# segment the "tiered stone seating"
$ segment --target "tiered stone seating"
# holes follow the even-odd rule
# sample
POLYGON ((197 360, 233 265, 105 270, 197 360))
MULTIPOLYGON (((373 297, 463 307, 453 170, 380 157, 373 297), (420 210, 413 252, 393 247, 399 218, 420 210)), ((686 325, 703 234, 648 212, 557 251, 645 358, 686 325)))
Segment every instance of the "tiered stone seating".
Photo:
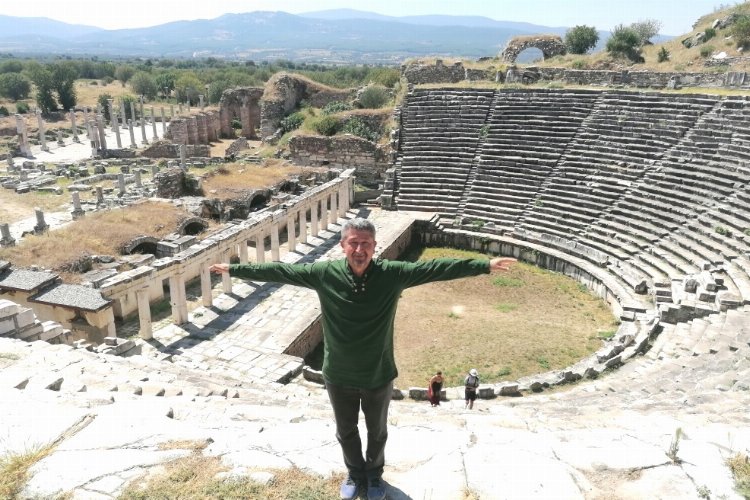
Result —
POLYGON ((581 123, 589 114, 599 92, 581 91, 533 90, 529 91, 510 90, 498 92, 493 106, 491 119, 487 123, 486 136, 479 153, 476 176, 469 190, 466 204, 461 215, 476 220, 493 223, 498 227, 511 230, 523 210, 539 191, 540 187, 559 160, 567 145, 576 134, 581 123))
MULTIPOLYGON (((712 108, 713 100, 687 96, 669 96, 624 92, 602 93, 590 115, 582 124, 581 130, 570 142, 565 153, 542 187, 542 191, 522 217, 521 226, 531 230, 550 232, 569 237, 581 234, 635 184, 669 148, 673 147, 695 123, 699 116, 712 108)), ((592 238, 594 244, 601 240, 601 236, 592 238)))
POLYGON ((412 210, 433 211, 447 217, 455 217, 476 153, 481 131, 491 107, 494 91, 479 89, 417 89, 407 96, 402 115, 402 145, 398 160, 398 194, 397 203, 400 210, 412 210))

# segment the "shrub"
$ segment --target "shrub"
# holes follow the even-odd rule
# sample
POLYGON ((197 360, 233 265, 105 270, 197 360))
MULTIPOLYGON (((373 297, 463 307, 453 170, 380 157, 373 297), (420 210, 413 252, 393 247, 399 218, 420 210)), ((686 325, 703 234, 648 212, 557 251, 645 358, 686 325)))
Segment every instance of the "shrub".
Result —
POLYGON ((643 62, 643 58, 640 51, 641 39, 640 35, 632 29, 619 25, 614 28, 611 36, 606 45, 606 50, 613 56, 622 56, 626 57, 633 62, 643 62))
POLYGON ((233 119, 231 122, 231 127, 234 129, 242 129, 242 124, 240 120, 238 119, 233 119))
POLYGON ((13 73, 2 73, 0 76, 0 96, 6 97, 15 101, 28 98, 31 92, 31 83, 27 78, 19 74, 13 73))
POLYGON ((670 56, 670 54, 668 50, 664 47, 663 46, 657 54, 657 59, 659 63, 665 62, 669 60, 670 56))
POLYGON ((649 42, 650 39, 657 35, 662 26, 660 21, 653 19, 646 19, 648 20, 639 21, 631 24, 629 27, 639 38, 639 45, 643 45, 649 42))
POLYGON ((565 44, 568 51, 573 54, 584 54, 597 45, 599 37, 595 27, 591 27, 584 25, 578 25, 566 31, 565 38, 565 44))
POLYGON ((323 115, 328 115, 353 109, 352 105, 346 102, 336 101, 338 102, 333 102, 329 103, 323 107, 321 111, 322 111, 323 115))
POLYGON ((111 84, 114 80, 114 78, 110 76, 106 76, 102 78, 102 84, 106 86, 107 85, 111 84))
POLYGON ((704 41, 707 41, 716 36, 716 31, 714 28, 708 27, 704 32, 705 38, 704 36, 704 41))
POLYGON ((106 120, 110 119, 108 100, 113 99, 111 95, 107 93, 98 95, 97 102, 101 107, 103 111, 103 114, 106 120))
POLYGON ((24 114, 29 112, 30 108, 28 103, 24 102, 17 102, 16 105, 16 112, 20 114, 24 114))
POLYGON ((574 69, 581 70, 586 69, 588 65, 587 64, 585 60, 579 59, 577 60, 576 60, 571 63, 571 67, 574 69))
POLYGON ((304 121, 304 116, 302 112, 295 112, 283 118, 280 123, 280 127, 283 134, 294 130, 300 127, 304 121))
POLYGON ((121 95, 118 100, 118 104, 121 108, 124 103, 126 112, 126 119, 131 119, 135 120, 137 118, 131 115, 131 108, 130 104, 133 103, 133 107, 136 111, 138 108, 138 101, 135 96, 129 95, 121 95))
POLYGON ((2 117, 8 116, 10 115, 9 111, 6 106, 0 106, 0 116, 4 116, 2 117))
POLYGON ((714 51, 714 47, 711 45, 706 45, 701 47, 699 52, 701 57, 706 58, 710 56, 714 51))
POLYGON ((750 16, 746 15, 740 15, 735 21, 730 29, 730 33, 738 47, 747 48, 750 44, 750 16))
POLYGON ((369 126, 367 122, 358 117, 354 117, 348 120, 347 120, 343 127, 343 132, 352 134, 373 142, 377 142, 381 135, 380 130, 375 130, 369 126))
POLYGON ((313 121, 311 125, 313 129, 318 133, 322 135, 329 136, 333 136, 340 130, 341 126, 341 122, 336 118, 332 116, 328 115, 329 116, 323 116, 313 121))
POLYGON ((382 107, 388 102, 390 98, 385 87, 377 85, 370 85, 362 91, 359 97, 359 102, 361 107, 364 108, 376 109, 382 107))

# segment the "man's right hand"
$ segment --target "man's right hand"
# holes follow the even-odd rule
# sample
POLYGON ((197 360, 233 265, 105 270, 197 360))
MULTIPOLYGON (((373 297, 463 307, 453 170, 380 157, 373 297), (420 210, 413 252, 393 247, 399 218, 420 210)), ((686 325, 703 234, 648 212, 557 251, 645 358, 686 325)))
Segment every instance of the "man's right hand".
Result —
POLYGON ((214 264, 209 267, 209 271, 216 274, 221 274, 228 273, 229 271, 229 264, 223 263, 216 263, 218 264, 214 264))

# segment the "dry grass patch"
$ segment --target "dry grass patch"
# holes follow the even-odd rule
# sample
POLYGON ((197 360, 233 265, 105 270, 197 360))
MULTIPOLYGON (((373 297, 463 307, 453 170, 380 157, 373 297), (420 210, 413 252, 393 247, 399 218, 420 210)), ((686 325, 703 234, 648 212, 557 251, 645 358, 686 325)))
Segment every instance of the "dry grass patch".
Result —
POLYGON ((122 500, 148 500, 156 498, 178 498, 184 500, 238 499, 277 500, 326 500, 338 498, 338 487, 343 477, 335 476, 327 479, 306 473, 296 468, 270 471, 275 475, 274 481, 267 485, 254 482, 248 477, 236 477, 217 479, 217 474, 227 470, 218 457, 205 457, 199 454, 194 454, 172 462, 166 465, 162 474, 137 479, 118 497, 122 500))
POLYGON ((750 461, 747 455, 740 453, 736 453, 726 461, 734 477, 736 490, 746 499, 750 499, 750 461))
POLYGON ((155 202, 146 202, 115 210, 91 213, 79 220, 64 227, 42 235, 25 237, 18 246, 0 249, 0 260, 8 260, 17 267, 39 266, 60 272, 66 280, 76 281, 78 276, 70 273, 71 267, 85 255, 117 255, 122 245, 139 236, 149 236, 161 238, 175 231, 181 219, 188 215, 183 210, 167 203, 155 202))
POLYGON ((17 498, 29 478, 29 471, 31 467, 47 456, 52 450, 54 446, 45 446, 21 453, 12 453, 0 458, 0 499, 12 499, 17 498))
POLYGON ((21 219, 34 217, 34 210, 36 207, 40 208, 44 211, 59 211, 69 209, 70 203, 70 197, 63 195, 33 191, 23 194, 18 194, 13 190, 0 188, 0 221, 7 223, 12 223, 21 219))
POLYGON ((80 79, 75 81, 75 88, 78 107, 86 106, 90 108, 97 105, 99 96, 103 94, 108 94, 115 99, 124 95, 136 96, 129 86, 124 86, 117 80, 105 85, 100 80, 80 79))
POLYGON ((278 161, 267 160, 263 166, 253 164, 245 165, 238 163, 230 163, 221 166, 205 177, 203 183, 203 190, 207 197, 222 199, 230 199, 239 197, 253 190, 271 187, 292 176, 297 176, 312 169, 284 164, 278 161))
MULTIPOLYGON (((430 375, 442 369, 448 386, 461 385, 469 368, 478 368, 482 382, 497 382, 566 367, 596 351, 602 344, 602 339, 617 329, 617 321, 604 301, 592 295, 587 289, 571 278, 519 262, 507 273, 496 273, 458 280, 432 283, 404 291, 396 319, 395 350, 400 374, 395 384, 400 387, 423 386, 430 375)), ((479 254, 457 250, 428 248, 419 257, 425 259, 440 257, 464 257, 485 258, 479 254)))

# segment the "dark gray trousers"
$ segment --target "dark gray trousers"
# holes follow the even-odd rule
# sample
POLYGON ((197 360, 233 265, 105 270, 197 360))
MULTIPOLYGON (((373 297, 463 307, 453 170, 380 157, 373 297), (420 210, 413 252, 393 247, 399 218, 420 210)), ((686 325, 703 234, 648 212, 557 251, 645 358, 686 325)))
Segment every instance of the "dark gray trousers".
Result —
POLYGON ((384 465, 384 450, 388 435, 387 428, 387 419, 389 404, 391 400, 393 385, 392 381, 381 387, 369 390, 333 384, 326 380, 326 387, 333 410, 336 424, 336 436, 341 446, 345 464, 351 476, 356 479, 362 479, 382 476, 384 465), (367 448, 364 458, 362 454, 362 446, 358 426, 360 405, 364 415, 367 431, 367 448))

